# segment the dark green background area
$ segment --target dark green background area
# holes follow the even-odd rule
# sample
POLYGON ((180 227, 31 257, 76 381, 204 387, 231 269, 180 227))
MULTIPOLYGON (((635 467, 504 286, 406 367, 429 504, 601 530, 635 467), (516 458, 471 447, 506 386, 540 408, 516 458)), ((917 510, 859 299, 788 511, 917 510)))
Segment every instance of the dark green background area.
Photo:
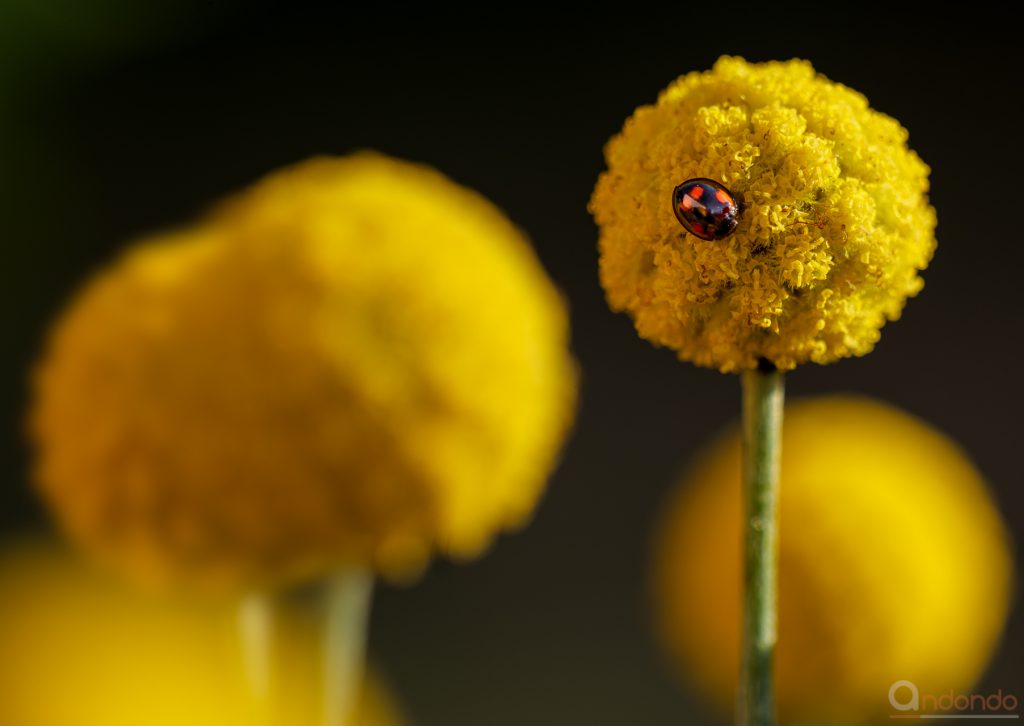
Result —
MULTIPOLYGON (((780 34, 752 22, 737 23, 666 12, 634 30, 625 16, 553 26, 543 14, 495 22, 507 8, 490 7, 471 30, 465 16, 437 17, 394 7, 377 18, 304 6, 0 0, 0 234, 4 354, 0 362, 4 478, 0 490, 0 533, 9 534, 44 521, 26 482, 28 453, 19 432, 27 374, 47 324, 79 283, 138 235, 186 221, 211 201, 276 167, 316 154, 370 148, 433 165, 492 199, 530 234, 545 265, 571 301, 575 351, 583 367, 582 404, 574 438, 531 527, 501 540, 487 558, 468 565, 437 564, 416 587, 379 590, 370 645, 417 723, 432 726, 715 723, 675 682, 650 632, 646 591, 650 528, 678 470, 707 438, 739 412, 738 379, 686 365, 637 338, 628 319, 608 311, 596 278, 596 231, 585 207, 602 162, 601 148, 637 105, 649 102, 677 74, 709 67, 722 52, 758 60, 803 56, 832 79, 851 85, 910 129, 912 145, 933 168, 933 201, 939 212, 939 252, 925 275, 927 286, 870 356, 825 367, 805 366, 788 378, 791 395, 852 391, 886 399, 934 423, 964 445, 987 476, 1018 542, 1024 521, 1021 467, 1022 343, 1021 60, 1015 49, 969 48, 917 32, 888 45, 865 31, 863 44, 841 44, 832 31, 780 34)), ((981 689, 1022 692, 1024 625, 1019 604, 1004 643, 981 689)))

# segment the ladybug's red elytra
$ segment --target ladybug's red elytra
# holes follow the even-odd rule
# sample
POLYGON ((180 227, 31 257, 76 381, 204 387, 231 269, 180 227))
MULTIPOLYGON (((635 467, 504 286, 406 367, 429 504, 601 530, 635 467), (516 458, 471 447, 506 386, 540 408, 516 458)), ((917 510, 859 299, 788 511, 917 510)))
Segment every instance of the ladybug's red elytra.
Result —
POLYGON ((731 234, 737 227, 742 206, 738 198, 717 181, 705 178, 696 178, 685 181, 673 190, 673 210, 678 220, 687 231, 704 240, 720 240, 731 234))

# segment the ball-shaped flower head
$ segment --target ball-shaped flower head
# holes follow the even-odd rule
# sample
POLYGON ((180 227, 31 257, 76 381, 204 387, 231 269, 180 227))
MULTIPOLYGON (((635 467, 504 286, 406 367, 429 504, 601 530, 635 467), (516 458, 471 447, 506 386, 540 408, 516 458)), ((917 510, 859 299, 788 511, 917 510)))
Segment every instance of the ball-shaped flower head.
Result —
MULTIPOLYGON (((4 656, 0 661, 0 723, 45 726, 99 725, 106 726, 270 726, 250 685, 237 642, 237 611, 231 602, 169 599, 148 596, 90 567, 64 549, 45 541, 8 543, 0 553, 0 635, 4 656)), ((351 722, 354 726, 398 726, 405 722, 386 684, 372 670, 364 681, 351 722)), ((307 657, 315 663, 316 650, 308 649, 307 657)))
MULTIPOLYGON (((985 667, 1002 630, 1009 608, 1012 568, 1007 531, 977 470, 955 444, 925 423, 887 405, 857 397, 829 397, 801 402, 786 410, 780 492, 779 630, 775 664, 778 706, 783 721, 794 723, 873 723, 893 712, 886 697, 892 682, 906 679, 916 684, 921 694, 966 693, 985 667)), ((671 500, 656 541, 655 601, 660 633, 690 683, 728 714, 733 705, 740 654, 742 558, 739 434, 731 430, 700 456, 671 500)))
POLYGON ((871 352, 886 321, 898 318, 907 297, 915 295, 924 284, 918 274, 934 254, 935 212, 928 202, 928 168, 907 145, 908 134, 894 119, 871 109, 863 95, 817 74, 809 63, 800 60, 755 64, 725 56, 709 71, 686 74, 663 91, 655 105, 640 107, 606 148, 608 170, 601 175, 589 206, 600 228, 600 274, 611 308, 630 313, 642 338, 676 350, 680 359, 727 372, 753 369, 762 358, 785 370, 808 361, 823 363, 871 352), (742 204, 738 227, 723 239, 707 241, 687 232, 675 216, 672 193, 677 186, 695 178, 710 178, 725 186, 742 204))
POLYGON ((521 524, 530 515, 552 466, 574 409, 575 367, 568 352, 566 308, 523 236, 492 204, 431 170, 368 153, 346 159, 317 158, 271 176, 217 209, 201 226, 134 251, 86 289, 56 330, 48 357, 40 369, 34 427, 39 450, 38 483, 73 538, 109 561, 150 580, 214 585, 269 585, 318 575, 340 565, 370 565, 387 574, 409 574, 438 550, 460 558, 478 554, 500 530, 521 524))

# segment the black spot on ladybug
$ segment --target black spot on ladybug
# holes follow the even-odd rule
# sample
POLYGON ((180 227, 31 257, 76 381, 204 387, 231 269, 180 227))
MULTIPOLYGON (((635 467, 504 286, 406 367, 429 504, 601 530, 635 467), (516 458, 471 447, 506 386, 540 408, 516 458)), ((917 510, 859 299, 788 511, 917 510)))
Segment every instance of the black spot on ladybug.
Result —
POLYGON ((704 240, 720 240, 731 234, 737 227, 742 207, 737 197, 722 185, 714 180, 703 178, 695 178, 687 181, 676 187, 673 193, 673 210, 678 220, 688 232, 704 240))

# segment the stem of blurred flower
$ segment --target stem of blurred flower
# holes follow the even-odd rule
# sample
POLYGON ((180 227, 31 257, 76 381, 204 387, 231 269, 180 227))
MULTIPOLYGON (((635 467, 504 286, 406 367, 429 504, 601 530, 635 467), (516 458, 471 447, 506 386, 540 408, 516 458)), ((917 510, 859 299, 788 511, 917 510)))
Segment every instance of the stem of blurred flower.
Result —
POLYGON ((778 522, 777 509, 784 395, 783 375, 770 364, 762 363, 757 369, 743 374, 743 474, 745 515, 744 538, 744 602, 742 656, 738 716, 739 726, 768 726, 775 722, 773 687, 773 659, 777 633, 778 522))
POLYGON ((342 726, 348 723, 359 695, 362 683, 367 626, 373 579, 366 571, 350 571, 301 588, 280 592, 252 594, 243 600, 239 609, 239 625, 246 673, 260 723, 269 726, 342 726))

